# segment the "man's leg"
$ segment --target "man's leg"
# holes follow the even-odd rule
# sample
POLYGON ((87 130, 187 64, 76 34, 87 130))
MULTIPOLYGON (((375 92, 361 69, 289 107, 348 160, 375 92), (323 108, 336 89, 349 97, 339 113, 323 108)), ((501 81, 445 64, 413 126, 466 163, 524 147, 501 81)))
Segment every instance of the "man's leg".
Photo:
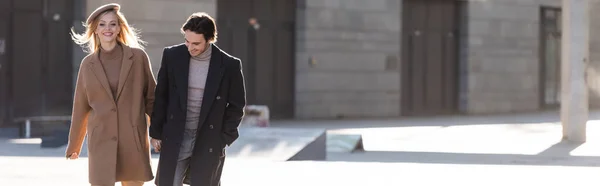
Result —
POLYGON ((174 178, 174 182, 173 186, 183 186, 183 181, 185 174, 185 173, 189 166, 190 158, 187 158, 183 160, 179 160, 177 164, 175 173, 174 178))
POLYGON ((183 186, 183 181, 190 163, 191 157, 193 151, 193 147, 195 142, 195 138, 196 130, 194 129, 192 130, 186 129, 183 136, 182 145, 181 145, 177 164, 174 177, 174 182, 173 186, 183 186))
POLYGON ((122 186, 143 186, 144 182, 140 181, 123 181, 121 182, 122 186))

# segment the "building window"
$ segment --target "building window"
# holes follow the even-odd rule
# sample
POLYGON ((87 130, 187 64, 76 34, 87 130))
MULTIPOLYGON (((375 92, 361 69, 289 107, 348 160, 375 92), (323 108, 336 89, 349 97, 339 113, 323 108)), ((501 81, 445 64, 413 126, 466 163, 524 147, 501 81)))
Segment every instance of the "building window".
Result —
POLYGON ((541 102, 543 107, 557 107, 560 103, 560 76, 561 46, 561 32, 562 34, 561 25, 561 12, 560 8, 544 7, 541 8, 540 27, 540 63, 541 73, 540 82, 541 102))

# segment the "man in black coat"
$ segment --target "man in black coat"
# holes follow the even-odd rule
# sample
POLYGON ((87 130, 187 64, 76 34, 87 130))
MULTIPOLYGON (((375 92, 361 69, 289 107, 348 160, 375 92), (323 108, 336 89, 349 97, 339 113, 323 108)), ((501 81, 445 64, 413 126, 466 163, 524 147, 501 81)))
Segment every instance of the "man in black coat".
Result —
POLYGON ((238 128, 244 114, 243 110, 246 103, 244 82, 241 61, 218 48, 214 43, 217 37, 217 31, 214 19, 205 13, 193 13, 181 28, 186 43, 168 47, 164 49, 155 92, 155 101, 154 108, 151 118, 150 135, 152 144, 160 154, 159 164, 155 183, 159 186, 180 186, 185 183, 195 186, 215 186, 220 185, 220 179, 225 157, 225 147, 230 145, 239 137, 238 128))

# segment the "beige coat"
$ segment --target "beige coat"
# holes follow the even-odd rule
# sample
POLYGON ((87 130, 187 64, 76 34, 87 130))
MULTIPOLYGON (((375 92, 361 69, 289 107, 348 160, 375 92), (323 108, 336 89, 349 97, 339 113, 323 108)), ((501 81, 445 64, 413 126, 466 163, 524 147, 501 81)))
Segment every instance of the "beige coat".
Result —
POLYGON ((123 46, 123 58, 117 94, 113 96, 107 79, 97 53, 93 53, 85 57, 81 64, 76 85, 68 147, 66 151, 67 156, 75 152, 80 154, 84 138, 87 133, 88 143, 89 171, 89 183, 94 184, 110 184, 120 181, 149 181, 153 179, 153 175, 150 165, 150 152, 148 138, 148 125, 147 118, 151 113, 154 102, 154 90, 156 85, 147 54, 140 49, 123 46))

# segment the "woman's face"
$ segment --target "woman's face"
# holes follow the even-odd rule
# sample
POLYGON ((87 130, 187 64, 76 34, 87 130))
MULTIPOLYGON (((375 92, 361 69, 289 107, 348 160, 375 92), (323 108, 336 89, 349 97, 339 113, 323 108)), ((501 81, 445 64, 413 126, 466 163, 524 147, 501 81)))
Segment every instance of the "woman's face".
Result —
POLYGON ((115 12, 109 12, 100 16, 100 17, 97 28, 95 32, 100 39, 101 42, 111 42, 115 41, 120 31, 119 21, 115 12))

